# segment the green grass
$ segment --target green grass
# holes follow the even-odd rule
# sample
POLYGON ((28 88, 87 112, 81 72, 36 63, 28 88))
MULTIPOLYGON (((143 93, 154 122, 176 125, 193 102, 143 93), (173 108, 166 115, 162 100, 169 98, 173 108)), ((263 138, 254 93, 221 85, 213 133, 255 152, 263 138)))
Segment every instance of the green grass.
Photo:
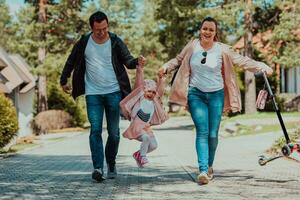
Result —
MULTIPOLYGON (((256 112, 258 113, 250 114, 237 114, 236 116, 230 117, 226 117, 225 116, 224 121, 229 122, 235 121, 241 119, 257 119, 272 118, 276 118, 277 121, 277 116, 275 112, 256 112)), ((299 117, 300 120, 300 112, 282 112, 281 114, 283 118, 288 117, 299 117)))
MULTIPOLYGON (((249 114, 237 115, 233 117, 227 117, 223 118, 221 125, 222 130, 227 123, 232 123, 244 120, 253 119, 257 119, 257 124, 253 125, 239 125, 237 130, 234 135, 235 136, 266 133, 269 132, 274 132, 283 131, 278 120, 277 116, 275 112, 260 112, 253 114, 249 114), (267 125, 263 124, 259 124, 259 119, 271 119, 276 120, 276 124, 269 124, 267 125)), ((300 125, 299 127, 300 118, 300 112, 287 112, 285 113, 281 113, 284 123, 292 143, 300 139, 300 125), (293 117, 299 120, 295 121, 289 121, 284 119, 289 117, 293 117), (295 129, 292 131, 290 130, 295 129)), ((283 134, 278 140, 274 141, 274 144, 267 151, 271 153, 276 153, 280 152, 282 147, 286 142, 283 134)))
MULTIPOLYGON (((228 135, 229 137, 232 136, 256 134, 271 132, 275 132, 282 131, 279 121, 275 112, 259 112, 258 113, 252 114, 240 114, 233 117, 224 117, 222 118, 221 127, 220 126, 221 131, 224 131, 224 126, 225 128, 228 123, 236 124, 234 123, 241 123, 241 125, 236 125, 237 127, 237 131, 235 131, 233 135, 228 135), (274 120, 275 124, 264 124, 264 121, 260 122, 260 119, 265 119, 274 120), (251 125, 247 125, 243 124, 243 120, 252 120, 250 119, 255 120, 255 123, 251 125)), ((292 129, 297 129, 299 126, 300 118, 300 112, 285 112, 287 113, 282 113, 282 117, 286 128, 287 130, 292 129), (284 118, 289 118, 290 117, 294 117, 293 121, 284 120, 286 119, 284 118), (296 120, 294 119, 299 119, 299 120, 294 121, 296 120)))
MULTIPOLYGON (((271 132, 277 132, 282 130, 280 124, 273 124, 271 125, 256 125, 250 126, 242 125, 238 126, 238 129, 236 135, 242 135, 257 134, 271 132), (259 127, 260 127, 260 129, 256 129, 259 127)), ((299 127, 299 122, 286 122, 285 125, 286 129, 295 129, 299 127)))
POLYGON ((46 140, 53 141, 60 141, 64 139, 65 137, 61 136, 63 137, 50 138, 46 140))

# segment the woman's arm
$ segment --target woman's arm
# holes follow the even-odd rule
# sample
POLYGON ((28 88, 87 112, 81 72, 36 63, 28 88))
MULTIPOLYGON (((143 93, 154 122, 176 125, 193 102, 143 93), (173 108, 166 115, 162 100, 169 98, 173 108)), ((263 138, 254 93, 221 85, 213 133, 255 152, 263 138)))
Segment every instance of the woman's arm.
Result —
POLYGON ((192 39, 182 50, 176 57, 170 60, 162 66, 159 70, 160 77, 161 76, 164 74, 172 72, 174 70, 181 65, 182 61, 184 58, 193 41, 192 39))
POLYGON ((236 52, 231 48, 228 46, 225 47, 225 52, 231 59, 233 63, 234 64, 239 66, 246 70, 253 72, 264 71, 269 75, 270 75, 273 73, 273 69, 264 63, 262 62, 256 61, 246 56, 243 56, 236 52))
POLYGON ((166 78, 165 76, 160 76, 158 77, 157 86, 157 92, 158 96, 162 97, 164 93, 165 86, 165 82, 166 78))

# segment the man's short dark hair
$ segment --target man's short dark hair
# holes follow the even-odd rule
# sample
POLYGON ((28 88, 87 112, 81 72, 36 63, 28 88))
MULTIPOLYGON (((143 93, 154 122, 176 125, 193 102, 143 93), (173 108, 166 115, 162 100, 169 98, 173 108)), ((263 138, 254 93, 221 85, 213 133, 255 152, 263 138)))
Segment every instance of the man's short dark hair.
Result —
POLYGON ((94 22, 100 22, 104 20, 106 20, 108 24, 108 19, 106 14, 100 11, 98 11, 94 13, 90 16, 89 20, 90 26, 92 29, 93 27, 94 22))

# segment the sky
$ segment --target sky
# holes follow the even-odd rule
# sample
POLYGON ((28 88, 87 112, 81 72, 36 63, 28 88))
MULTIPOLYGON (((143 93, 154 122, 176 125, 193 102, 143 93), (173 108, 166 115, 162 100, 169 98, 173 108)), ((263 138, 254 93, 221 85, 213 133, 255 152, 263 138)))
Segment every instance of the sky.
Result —
MULTIPOLYGON (((9 7, 11 15, 14 15, 18 10, 19 9, 23 6, 24 6, 24 0, 5 0, 9 7)), ((137 6, 141 6, 142 3, 143 5, 143 0, 136 0, 137 6)))
POLYGON ((10 9, 10 13, 12 13, 12 14, 16 12, 18 12, 16 11, 24 5, 24 0, 5 0, 8 5, 10 9))

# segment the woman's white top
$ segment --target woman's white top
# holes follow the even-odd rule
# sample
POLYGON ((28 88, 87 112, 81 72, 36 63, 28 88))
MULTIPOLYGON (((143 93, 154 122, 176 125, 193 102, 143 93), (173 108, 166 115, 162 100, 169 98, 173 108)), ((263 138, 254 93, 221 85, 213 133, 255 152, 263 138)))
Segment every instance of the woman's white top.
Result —
POLYGON ((190 60, 191 74, 189 86, 195 87, 204 92, 212 92, 217 91, 224 88, 222 73, 222 53, 220 44, 214 42, 213 46, 207 52, 206 61, 203 65, 200 61, 204 58, 203 53, 205 51, 200 44, 200 42, 197 42, 194 47, 193 53, 190 60))

